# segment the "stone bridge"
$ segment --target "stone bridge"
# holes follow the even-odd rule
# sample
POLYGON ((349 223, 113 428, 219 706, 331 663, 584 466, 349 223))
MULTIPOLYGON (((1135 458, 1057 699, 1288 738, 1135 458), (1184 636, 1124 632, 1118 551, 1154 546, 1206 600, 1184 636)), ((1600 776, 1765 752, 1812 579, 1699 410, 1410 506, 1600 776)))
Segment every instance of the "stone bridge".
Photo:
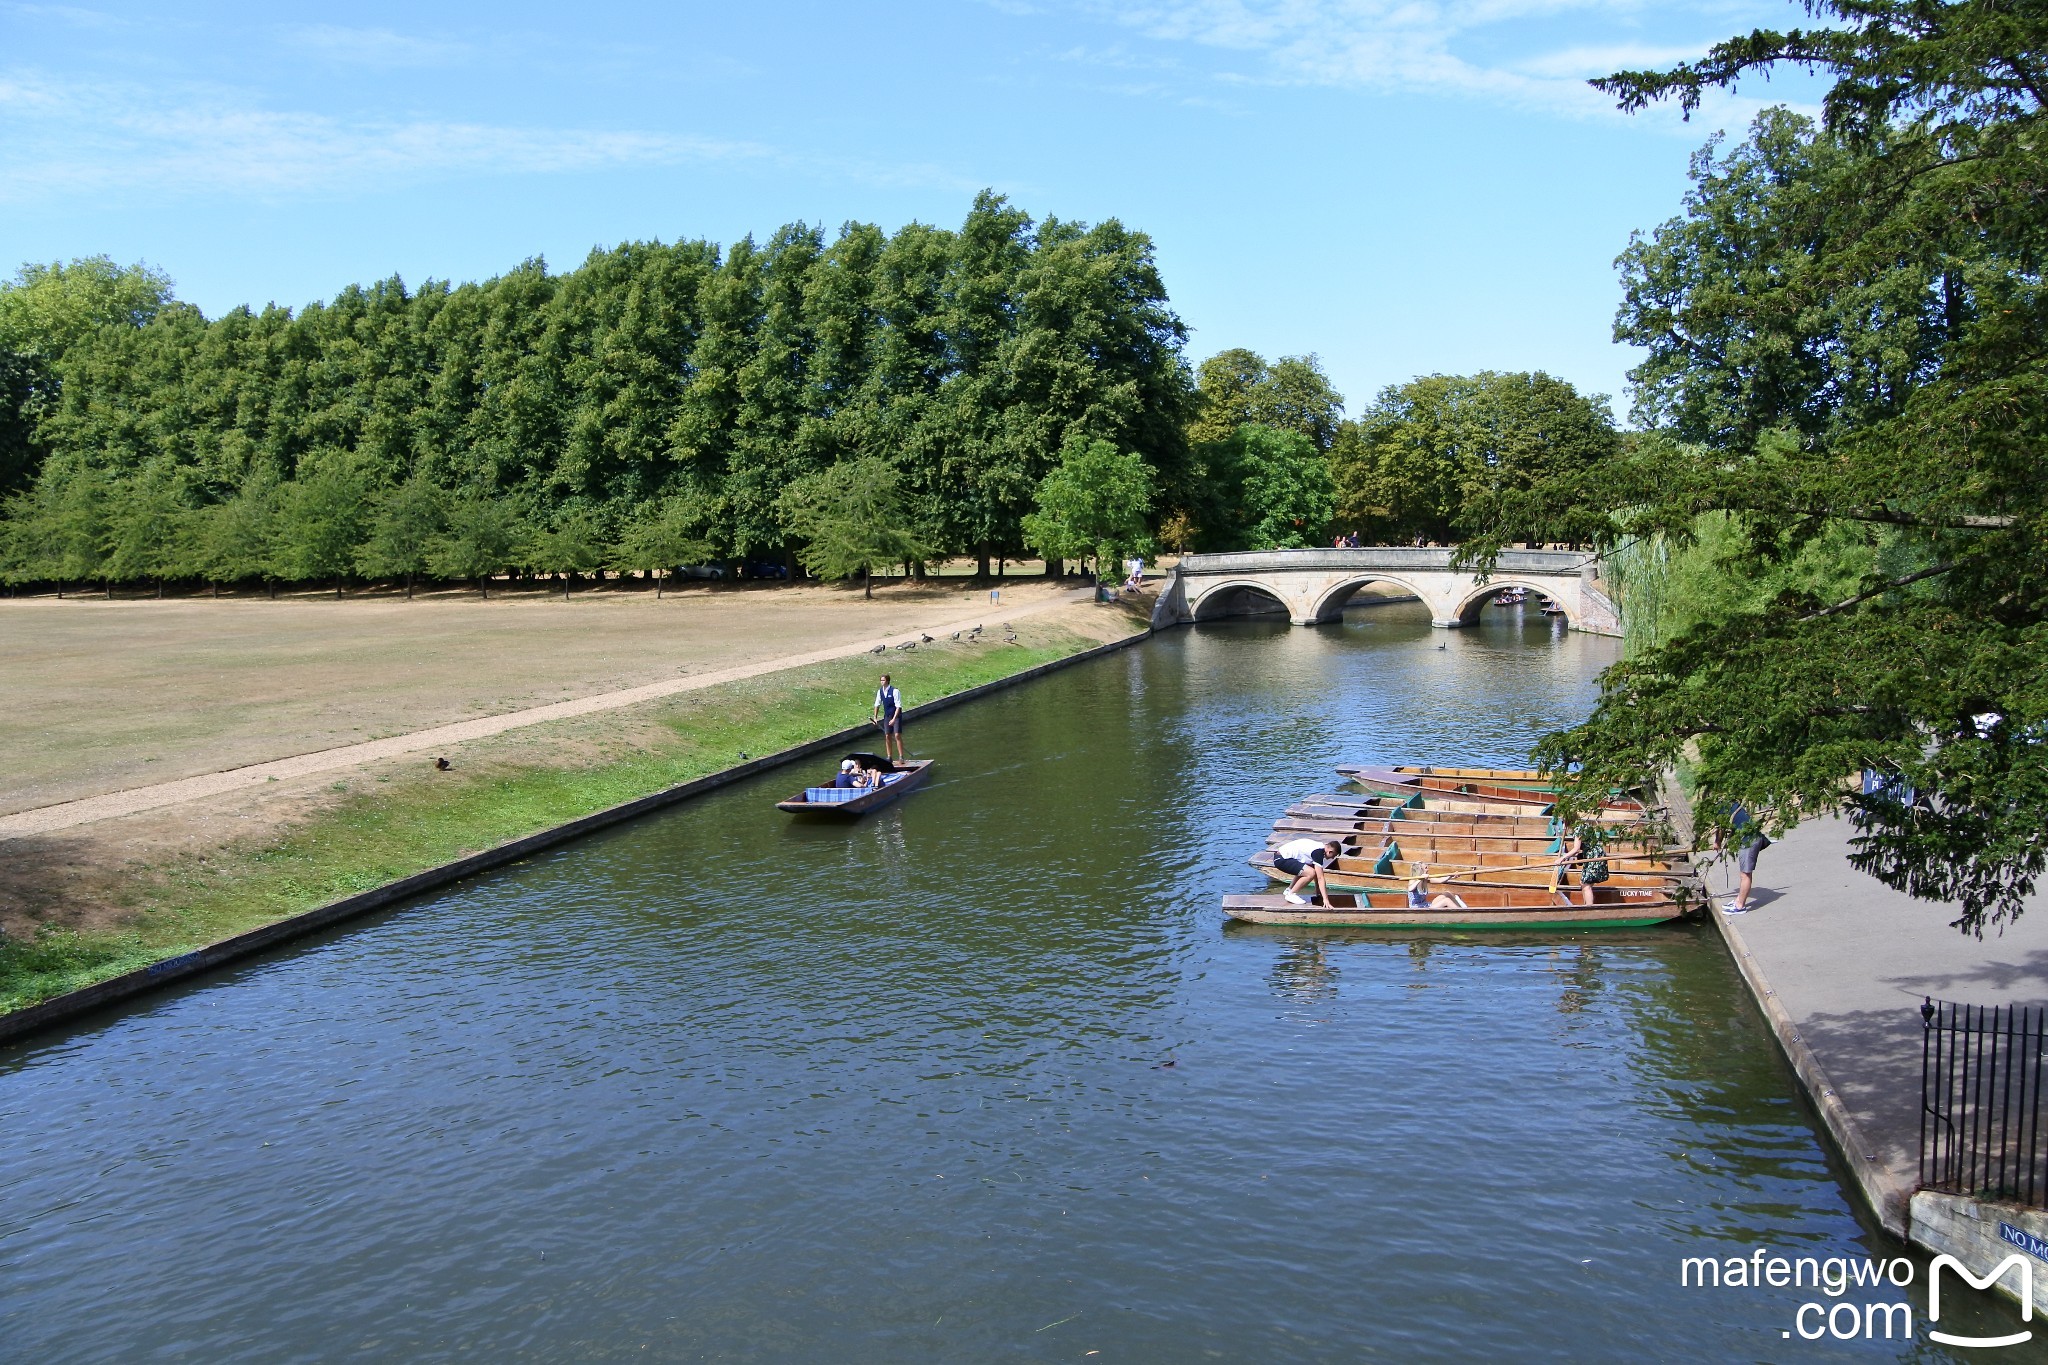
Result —
POLYGON ((1620 635, 1620 614, 1607 592, 1598 558, 1587 551, 1511 550, 1501 552, 1492 574, 1486 581, 1449 567, 1453 551, 1445 548, 1368 547, 1352 549, 1323 548, 1187 555, 1171 574, 1154 610, 1155 626, 1284 611, 1294 624, 1310 625, 1337 620, 1354 594, 1367 587, 1422 601, 1438 628, 1474 624, 1486 602, 1502 589, 1519 586, 1559 606, 1572 629, 1611 635, 1620 635))

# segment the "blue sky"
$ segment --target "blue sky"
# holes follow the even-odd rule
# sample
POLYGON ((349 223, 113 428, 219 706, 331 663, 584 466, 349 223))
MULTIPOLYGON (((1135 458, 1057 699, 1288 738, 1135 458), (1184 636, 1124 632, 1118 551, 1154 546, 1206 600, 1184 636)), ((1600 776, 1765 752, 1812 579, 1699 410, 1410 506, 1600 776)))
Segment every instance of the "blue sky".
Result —
POLYGON ((991 185, 1034 214, 1093 221, 1113 216, 1150 233, 1196 359, 1228 346, 1319 355, 1356 412, 1382 386, 1427 373, 1540 368, 1621 400, 1630 353, 1609 340, 1618 288, 1612 262, 1629 235, 1677 212, 1688 155, 1718 126, 1739 129, 1765 100, 1812 97, 1804 85, 1747 88, 1684 125, 1670 112, 1623 118, 1583 81, 1618 66, 1666 63, 1755 25, 1794 27, 1804 13, 1776 0, 1151 0, 911 0, 893 5, 627 3, 58 5, 0 3, 0 266, 98 253, 160 265, 210 315, 241 302, 300 304, 375 277, 481 279, 535 256, 572 268, 593 245, 648 238, 763 236, 787 220, 958 223, 976 189, 991 185))

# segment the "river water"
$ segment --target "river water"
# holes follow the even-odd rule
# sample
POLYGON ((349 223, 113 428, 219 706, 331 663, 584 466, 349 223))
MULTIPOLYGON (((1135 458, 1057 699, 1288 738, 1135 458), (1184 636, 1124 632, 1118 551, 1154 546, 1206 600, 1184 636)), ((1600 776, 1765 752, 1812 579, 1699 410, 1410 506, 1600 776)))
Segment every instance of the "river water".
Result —
POLYGON ((1803 1291, 1680 1288, 1682 1256, 1900 1254, 1858 1222, 1758 1018, 1710 927, 1513 938, 1225 927, 1217 897, 1260 884, 1243 862, 1290 799, 1333 786, 1337 760, 1518 761, 1535 733, 1584 714, 1615 644, 1498 609, 1466 632, 1432 631, 1418 608, 1393 605, 1317 630, 1241 622, 1175 632, 914 726, 912 750, 940 761, 930 786, 855 827, 794 825, 770 803, 802 779, 787 769, 0 1054, 0 1356, 10 1360, 628 1359, 837 1360, 1872 1359, 1941 1347, 1786 1338, 1803 1291))

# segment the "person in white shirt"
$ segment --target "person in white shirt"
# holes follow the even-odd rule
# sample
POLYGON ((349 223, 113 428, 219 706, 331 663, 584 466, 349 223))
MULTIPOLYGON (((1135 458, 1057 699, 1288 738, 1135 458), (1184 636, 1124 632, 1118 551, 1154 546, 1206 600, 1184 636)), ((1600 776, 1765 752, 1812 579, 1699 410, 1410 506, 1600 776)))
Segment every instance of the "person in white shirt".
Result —
POLYGON ((883 673, 870 715, 883 731, 885 756, 899 762, 905 759, 901 735, 903 712, 901 692, 892 684, 890 675, 883 673))
POLYGON ((1286 842, 1275 850, 1275 866, 1283 872, 1293 875, 1294 880, 1283 894, 1288 903, 1303 905, 1308 903, 1299 893, 1302 886, 1313 878, 1320 903, 1326 906, 1330 903, 1326 882, 1326 869, 1338 856, 1341 847, 1338 842, 1302 838, 1286 842))

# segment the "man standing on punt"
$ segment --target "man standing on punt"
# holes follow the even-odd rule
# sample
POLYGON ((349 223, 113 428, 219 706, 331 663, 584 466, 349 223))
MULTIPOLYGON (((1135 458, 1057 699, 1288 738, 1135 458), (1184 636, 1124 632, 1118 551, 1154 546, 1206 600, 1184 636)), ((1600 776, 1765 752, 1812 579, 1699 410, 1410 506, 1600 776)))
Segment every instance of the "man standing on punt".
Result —
POLYGON ((900 691, 892 683, 890 675, 884 673, 871 710, 871 718, 882 727, 884 741, 884 756, 898 762, 905 758, 901 736, 903 709, 900 691))

